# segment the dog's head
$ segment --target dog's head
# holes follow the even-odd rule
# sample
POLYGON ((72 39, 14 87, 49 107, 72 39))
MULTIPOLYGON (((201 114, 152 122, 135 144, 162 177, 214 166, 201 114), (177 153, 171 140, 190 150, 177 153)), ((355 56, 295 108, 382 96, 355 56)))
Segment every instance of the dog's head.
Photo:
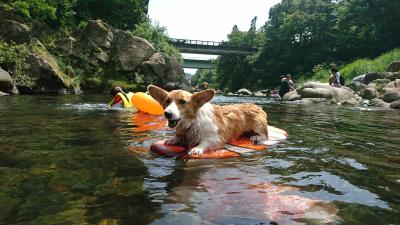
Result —
POLYGON ((193 94, 183 90, 175 90, 168 92, 158 87, 153 85, 148 85, 148 91, 151 96, 163 106, 164 110, 164 115, 168 120, 168 126, 172 128, 178 125, 179 122, 183 119, 191 119, 196 118, 197 112, 204 104, 208 102, 213 98, 214 94, 214 90, 209 89, 204 91, 193 94))

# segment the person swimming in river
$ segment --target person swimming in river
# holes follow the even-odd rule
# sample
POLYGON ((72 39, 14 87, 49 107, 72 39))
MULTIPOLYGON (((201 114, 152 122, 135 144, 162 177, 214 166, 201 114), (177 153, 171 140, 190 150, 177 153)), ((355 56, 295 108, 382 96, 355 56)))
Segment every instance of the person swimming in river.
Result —
POLYGON ((111 107, 116 108, 127 108, 132 107, 131 99, 134 93, 131 92, 125 93, 121 87, 119 86, 113 86, 110 91, 110 94, 113 98, 109 104, 111 107))

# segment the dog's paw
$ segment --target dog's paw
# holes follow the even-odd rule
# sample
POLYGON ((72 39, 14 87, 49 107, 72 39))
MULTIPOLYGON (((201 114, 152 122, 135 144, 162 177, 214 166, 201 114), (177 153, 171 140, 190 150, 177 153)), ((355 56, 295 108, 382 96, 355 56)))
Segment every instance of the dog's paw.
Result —
POLYGON ((189 151, 190 156, 191 155, 193 154, 194 155, 198 155, 204 153, 204 149, 197 147, 194 148, 189 151))
POLYGON ((266 140, 267 142, 267 138, 265 138, 259 135, 255 135, 255 136, 250 137, 250 140, 256 144, 261 144, 265 142, 266 140))

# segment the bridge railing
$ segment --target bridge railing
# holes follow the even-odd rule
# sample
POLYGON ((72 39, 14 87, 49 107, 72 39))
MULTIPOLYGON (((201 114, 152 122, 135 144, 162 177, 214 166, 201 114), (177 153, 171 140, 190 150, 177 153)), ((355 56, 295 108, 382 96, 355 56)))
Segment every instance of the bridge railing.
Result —
POLYGON ((246 51, 255 52, 259 48, 256 48, 248 44, 234 44, 226 42, 222 42, 208 41, 198 40, 180 39, 170 38, 170 41, 174 46, 179 47, 201 48, 206 48, 215 49, 217 48, 222 50, 225 49, 239 50, 246 51))

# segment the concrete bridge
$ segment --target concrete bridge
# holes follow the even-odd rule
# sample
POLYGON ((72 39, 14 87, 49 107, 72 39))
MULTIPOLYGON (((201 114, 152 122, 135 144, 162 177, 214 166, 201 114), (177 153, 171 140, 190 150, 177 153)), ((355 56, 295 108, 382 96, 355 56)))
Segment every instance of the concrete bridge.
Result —
POLYGON ((258 52, 259 49, 246 44, 233 44, 226 42, 203 41, 199 40, 177 39, 171 38, 169 42, 177 48, 178 48, 181 53, 205 54, 210 55, 246 55, 258 52))
MULTIPOLYGON (((178 39, 171 38, 170 43, 176 47, 181 53, 201 54, 212 55, 247 55, 258 52, 258 48, 256 48, 246 44, 233 44, 226 42, 204 41, 200 40, 178 39)), ((190 58, 185 58, 182 66, 184 68, 209 69, 213 68, 211 60, 205 60, 190 58)))

